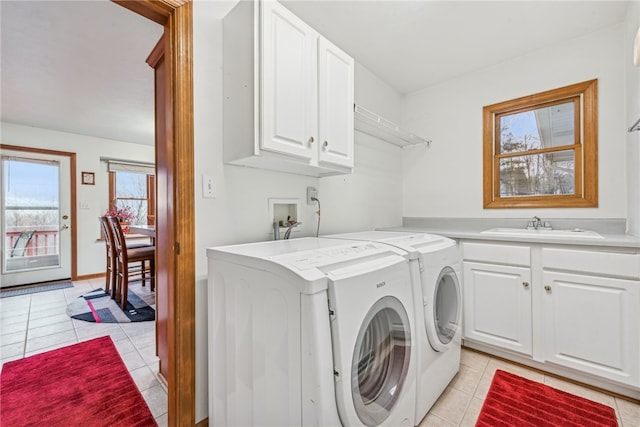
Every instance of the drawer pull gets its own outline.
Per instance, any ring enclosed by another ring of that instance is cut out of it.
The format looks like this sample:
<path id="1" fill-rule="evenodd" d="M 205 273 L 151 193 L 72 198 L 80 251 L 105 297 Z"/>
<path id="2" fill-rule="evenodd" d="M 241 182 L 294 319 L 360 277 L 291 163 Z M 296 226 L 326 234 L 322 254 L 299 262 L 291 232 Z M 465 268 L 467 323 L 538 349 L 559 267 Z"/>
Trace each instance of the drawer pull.
<path id="1" fill-rule="evenodd" d="M 545 285 L 544 288 L 545 291 L 550 292 L 551 292 L 551 286 L 547 285 Z"/>
<path id="2" fill-rule="evenodd" d="M 523 280 L 522 285 L 524 288 L 528 288 L 529 286 L 529 282 L 524 281 Z"/>
<path id="3" fill-rule="evenodd" d="M 314 138 L 312 135 L 310 138 L 309 136 L 308 143 L 310 144 L 314 142 Z"/>

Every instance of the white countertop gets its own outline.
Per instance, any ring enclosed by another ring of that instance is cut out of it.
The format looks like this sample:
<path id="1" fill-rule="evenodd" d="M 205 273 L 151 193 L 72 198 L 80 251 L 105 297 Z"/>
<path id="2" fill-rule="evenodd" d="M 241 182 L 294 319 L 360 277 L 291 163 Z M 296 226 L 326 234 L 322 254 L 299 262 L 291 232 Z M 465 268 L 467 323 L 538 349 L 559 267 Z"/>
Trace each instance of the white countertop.
<path id="1" fill-rule="evenodd" d="M 600 247 L 612 247 L 640 249 L 640 237 L 625 234 L 621 229 L 620 219 L 612 220 L 550 220 L 552 225 L 556 223 L 558 229 L 565 229 L 580 228 L 598 232 L 603 238 L 592 238 L 548 235 L 534 235 L 530 236 L 489 233 L 483 233 L 483 231 L 494 228 L 507 226 L 517 228 L 523 220 L 526 226 L 526 219 L 512 219 L 506 220 L 498 219 L 414 218 L 404 218 L 402 226 L 379 228 L 385 231 L 420 232 L 440 235 L 454 239 L 512 242 L 535 243 Z"/>

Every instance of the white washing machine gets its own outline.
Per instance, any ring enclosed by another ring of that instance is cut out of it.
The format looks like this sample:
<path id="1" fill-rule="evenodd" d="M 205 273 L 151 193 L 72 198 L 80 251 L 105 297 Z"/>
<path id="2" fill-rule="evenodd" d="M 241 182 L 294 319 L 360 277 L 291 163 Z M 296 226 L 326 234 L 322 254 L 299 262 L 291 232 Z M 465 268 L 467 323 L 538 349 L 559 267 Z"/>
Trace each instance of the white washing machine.
<path id="1" fill-rule="evenodd" d="M 401 250 L 381 243 L 317 238 L 303 238 L 208 249 L 209 287 L 209 413 L 213 426 L 248 426 L 255 425 L 288 426 L 415 426 L 416 356 L 413 298 L 408 263 Z"/>
<path id="2" fill-rule="evenodd" d="M 403 249 L 410 260 L 414 287 L 414 309 L 417 315 L 416 324 L 418 325 L 417 336 L 418 377 L 416 395 L 416 425 L 420 422 L 459 370 L 460 362 L 462 331 L 461 322 L 462 300 L 460 279 L 461 275 L 459 256 L 456 242 L 446 237 L 423 233 L 378 231 L 370 231 L 333 235 L 324 237 L 343 239 L 382 242 Z"/>

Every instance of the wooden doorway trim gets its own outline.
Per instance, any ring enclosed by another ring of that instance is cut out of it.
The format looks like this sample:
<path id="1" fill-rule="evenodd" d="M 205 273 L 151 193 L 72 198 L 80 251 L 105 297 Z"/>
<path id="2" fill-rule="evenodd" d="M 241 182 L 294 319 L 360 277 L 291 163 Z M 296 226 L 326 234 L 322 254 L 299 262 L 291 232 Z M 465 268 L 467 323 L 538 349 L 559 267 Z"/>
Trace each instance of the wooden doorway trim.
<path id="1" fill-rule="evenodd" d="M 167 115 L 167 136 L 165 140 L 156 142 L 156 151 L 161 150 L 167 154 L 168 164 L 156 164 L 158 192 L 164 189 L 159 187 L 162 179 L 166 184 L 168 205 L 165 231 L 156 218 L 158 236 L 164 233 L 172 262 L 162 266 L 167 271 L 158 271 L 159 280 L 163 276 L 167 277 L 168 309 L 167 339 L 168 343 L 168 426 L 195 426 L 195 241 L 193 107 L 192 41 L 192 2 L 185 0 L 111 0 L 116 3 L 165 27 L 165 58 L 168 74 L 166 111 Z M 157 246 L 158 252 L 163 249 Z"/>

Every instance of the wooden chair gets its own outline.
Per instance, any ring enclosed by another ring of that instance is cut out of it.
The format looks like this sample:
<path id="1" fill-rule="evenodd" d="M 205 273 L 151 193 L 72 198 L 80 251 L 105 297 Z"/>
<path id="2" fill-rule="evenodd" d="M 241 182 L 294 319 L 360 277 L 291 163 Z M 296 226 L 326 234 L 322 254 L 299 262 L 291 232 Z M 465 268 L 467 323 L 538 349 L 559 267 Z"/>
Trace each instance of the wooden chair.
<path id="1" fill-rule="evenodd" d="M 113 233 L 116 258 L 117 278 L 116 282 L 115 295 L 116 302 L 119 302 L 123 310 L 126 308 L 128 293 L 128 287 L 130 279 L 140 277 L 144 287 L 147 276 L 147 262 L 148 267 L 151 291 L 155 291 L 155 246 L 147 245 L 139 247 L 127 247 L 123 231 L 117 218 L 108 217 L 107 220 Z M 139 262 L 142 268 L 131 267 L 130 264 Z"/>
<path id="2" fill-rule="evenodd" d="M 106 217 L 101 216 L 98 217 L 105 240 L 106 254 L 106 272 L 105 293 L 109 293 L 112 288 L 112 299 L 115 295 L 117 276 L 116 251 L 113 233 Z"/>

